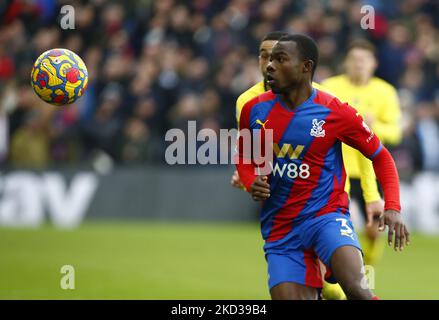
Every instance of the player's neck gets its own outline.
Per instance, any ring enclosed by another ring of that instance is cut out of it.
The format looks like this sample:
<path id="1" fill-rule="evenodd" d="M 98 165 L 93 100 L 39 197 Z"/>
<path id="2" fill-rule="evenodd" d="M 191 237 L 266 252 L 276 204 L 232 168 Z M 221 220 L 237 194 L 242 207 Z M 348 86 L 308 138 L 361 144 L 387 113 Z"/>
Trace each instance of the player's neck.
<path id="1" fill-rule="evenodd" d="M 288 108 L 293 110 L 299 106 L 307 100 L 308 100 L 312 93 L 312 84 L 307 82 L 302 84 L 296 88 L 292 89 L 286 93 L 281 94 L 281 97 L 285 104 Z"/>

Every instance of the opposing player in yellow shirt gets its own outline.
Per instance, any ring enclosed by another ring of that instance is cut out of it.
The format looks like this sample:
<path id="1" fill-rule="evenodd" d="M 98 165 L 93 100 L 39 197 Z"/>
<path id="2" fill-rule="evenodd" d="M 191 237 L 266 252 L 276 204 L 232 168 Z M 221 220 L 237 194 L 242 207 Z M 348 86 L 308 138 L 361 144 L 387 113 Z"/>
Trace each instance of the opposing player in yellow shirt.
<path id="1" fill-rule="evenodd" d="M 268 34 L 264 37 L 260 44 L 259 53 L 259 67 L 264 79 L 253 86 L 239 96 L 236 105 L 236 117 L 238 129 L 239 129 L 239 123 L 240 113 L 245 103 L 255 97 L 270 89 L 266 84 L 266 68 L 268 64 L 272 49 L 276 42 L 283 36 L 288 35 L 288 33 L 276 31 Z M 325 299 L 338 300 L 346 299 L 346 296 L 339 284 L 331 284 L 327 282 L 324 282 L 323 292 L 323 296 Z M 236 169 L 231 180 L 231 184 L 237 188 L 241 188 L 245 190 L 240 181 L 238 173 Z M 326 90 L 316 83 L 313 83 L 313 87 L 322 90 Z"/>
<path id="2" fill-rule="evenodd" d="M 400 142 L 402 134 L 400 124 L 401 113 L 396 90 L 392 85 L 374 76 L 377 65 L 374 46 L 366 40 L 355 40 L 348 47 L 344 65 L 346 73 L 326 79 L 321 84 L 341 100 L 355 106 L 366 122 L 385 145 L 395 145 Z M 381 198 L 379 193 L 373 168 L 370 160 L 366 159 L 361 153 L 348 146 L 343 144 L 342 149 L 345 169 L 349 178 L 346 182 L 346 190 L 350 195 L 352 199 L 356 199 L 360 205 L 360 209 L 366 221 L 366 238 L 363 244 L 364 260 L 366 264 L 374 264 L 382 254 L 383 244 L 378 239 L 378 214 L 383 211 Z"/>

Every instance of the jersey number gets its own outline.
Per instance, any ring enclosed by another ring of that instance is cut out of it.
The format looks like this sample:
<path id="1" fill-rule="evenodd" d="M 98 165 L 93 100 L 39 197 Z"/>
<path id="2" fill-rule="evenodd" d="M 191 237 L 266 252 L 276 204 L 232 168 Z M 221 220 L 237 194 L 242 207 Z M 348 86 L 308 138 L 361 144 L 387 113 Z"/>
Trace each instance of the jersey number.
<path id="1" fill-rule="evenodd" d="M 348 224 L 348 220 L 344 218 L 337 218 L 336 221 L 340 221 L 341 222 L 341 226 L 340 231 L 341 235 L 346 236 L 353 238 L 353 230 Z"/>

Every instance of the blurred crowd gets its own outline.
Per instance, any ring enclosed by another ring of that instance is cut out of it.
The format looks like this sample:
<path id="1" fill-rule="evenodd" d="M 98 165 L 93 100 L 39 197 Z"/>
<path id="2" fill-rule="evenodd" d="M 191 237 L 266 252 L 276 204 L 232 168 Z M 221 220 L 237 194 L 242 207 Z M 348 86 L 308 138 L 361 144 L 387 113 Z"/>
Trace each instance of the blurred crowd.
<path id="1" fill-rule="evenodd" d="M 377 75 L 397 87 L 403 112 L 404 141 L 393 152 L 403 176 L 421 170 L 439 170 L 439 6 L 436 0 L 382 0 L 360 1 L 336 0 L 200 0 L 186 1 L 170 0 L 106 1 L 5 0 L 0 5 L 0 159 L 2 164 L 15 167 L 44 168 L 48 166 L 86 164 L 103 157 L 118 164 L 160 163 L 164 161 L 164 134 L 168 128 L 186 128 L 188 120 L 197 120 L 197 129 L 210 128 L 216 130 L 235 127 L 235 102 L 238 95 L 261 79 L 257 59 L 259 42 L 269 31 L 280 30 L 310 34 L 317 41 L 320 51 L 320 63 L 314 81 L 319 82 L 327 77 L 343 72 L 341 64 L 347 43 L 357 37 L 369 38 L 376 46 L 379 60 Z M 86 94 L 74 104 L 63 107 L 49 106 L 37 98 L 29 84 L 29 74 L 34 60 L 44 51 L 55 47 L 67 48 L 79 54 L 87 65 L 90 81 Z M 69 3 L 75 10 L 75 30 L 60 29 L 60 7 Z M 375 29 L 361 29 L 362 6 L 367 4 L 375 8 Z"/>

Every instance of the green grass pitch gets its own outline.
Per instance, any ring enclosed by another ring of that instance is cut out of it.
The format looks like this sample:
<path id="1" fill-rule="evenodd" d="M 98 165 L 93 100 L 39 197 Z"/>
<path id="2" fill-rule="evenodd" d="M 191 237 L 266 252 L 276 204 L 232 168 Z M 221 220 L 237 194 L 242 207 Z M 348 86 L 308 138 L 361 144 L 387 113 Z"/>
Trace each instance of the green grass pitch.
<path id="1" fill-rule="evenodd" d="M 80 228 L 70 231 L 58 230 L 48 226 L 33 230 L 0 228 L 0 299 L 268 299 L 266 268 L 258 224 L 224 224 L 133 222 L 86 222 Z M 375 269 L 375 293 L 383 299 L 439 299 L 439 275 L 437 268 L 439 261 L 439 238 L 423 236 L 414 234 L 410 245 L 400 254 L 386 247 L 383 259 Z M 75 290 L 63 290 L 60 286 L 61 275 L 60 270 L 63 265 L 72 265 L 75 270 Z"/>

